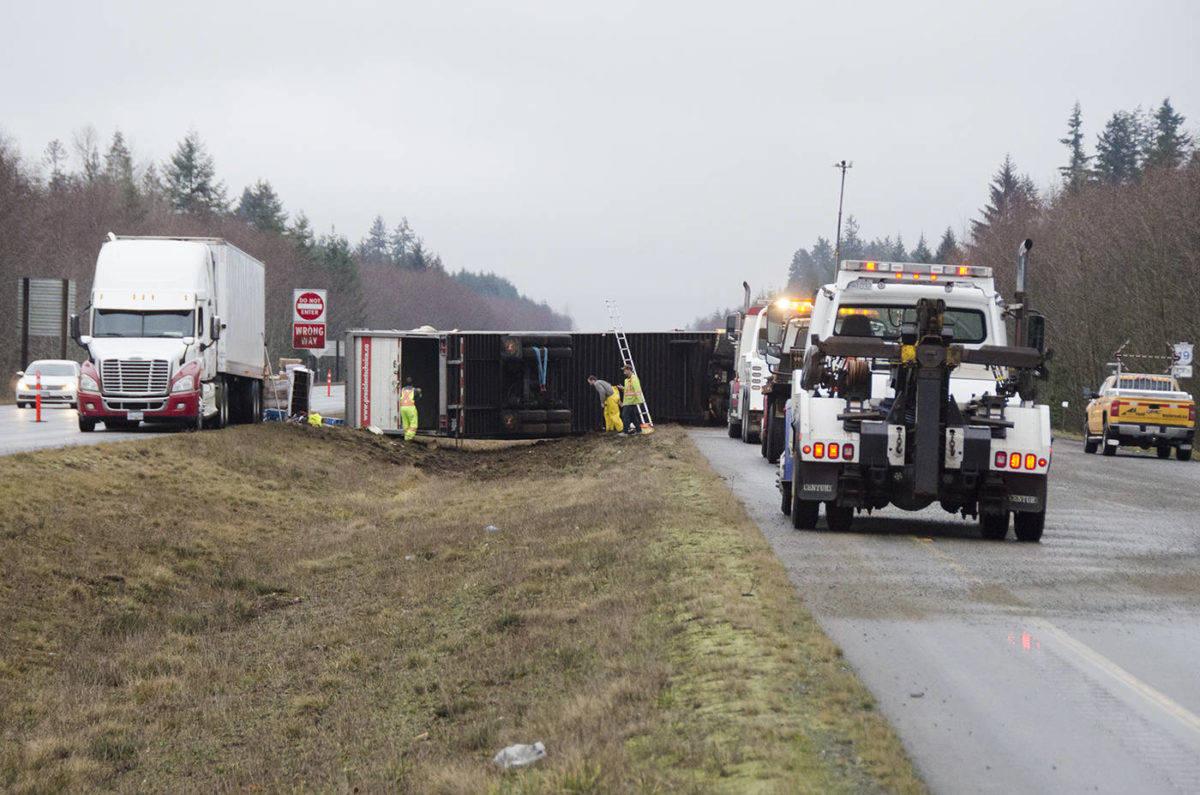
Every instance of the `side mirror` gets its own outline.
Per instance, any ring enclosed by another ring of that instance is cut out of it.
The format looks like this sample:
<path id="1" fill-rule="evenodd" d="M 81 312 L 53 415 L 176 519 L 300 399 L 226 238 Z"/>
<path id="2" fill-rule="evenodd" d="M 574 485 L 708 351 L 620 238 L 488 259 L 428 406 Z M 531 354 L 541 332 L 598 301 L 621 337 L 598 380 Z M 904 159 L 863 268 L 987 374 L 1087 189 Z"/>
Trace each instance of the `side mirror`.
<path id="1" fill-rule="evenodd" d="M 1045 353 L 1045 316 L 1038 314 L 1030 314 L 1026 320 L 1026 345 L 1039 351 L 1039 353 Z"/>
<path id="2" fill-rule="evenodd" d="M 20 370 L 16 372 L 16 377 L 20 378 L 24 376 L 25 375 L 25 371 L 24 370 Z"/>
<path id="3" fill-rule="evenodd" d="M 726 316 L 726 334 L 730 336 L 736 336 L 740 331 L 742 323 L 742 317 L 741 313 L 734 312 Z"/>
<path id="4" fill-rule="evenodd" d="M 215 342 L 220 339 L 222 326 L 220 318 L 215 315 L 211 317 L 210 324 L 210 331 L 209 335 L 211 340 Z"/>
<path id="5" fill-rule="evenodd" d="M 183 343 L 187 346 L 189 346 L 195 343 L 195 337 L 190 335 L 182 338 Z"/>
<path id="6" fill-rule="evenodd" d="M 1089 400 L 1093 400 L 1099 397 L 1099 393 L 1089 388 L 1082 389 L 1083 398 Z"/>
<path id="7" fill-rule="evenodd" d="M 782 345 L 777 343 L 768 343 L 766 350 L 767 355 L 777 358 L 782 358 Z"/>
<path id="8" fill-rule="evenodd" d="M 69 337 L 78 344 L 80 344 L 80 318 L 78 314 L 72 314 L 69 319 Z"/>
<path id="9" fill-rule="evenodd" d="M 93 338 L 91 335 L 80 335 L 79 341 L 79 345 L 86 348 L 92 342 Z"/>

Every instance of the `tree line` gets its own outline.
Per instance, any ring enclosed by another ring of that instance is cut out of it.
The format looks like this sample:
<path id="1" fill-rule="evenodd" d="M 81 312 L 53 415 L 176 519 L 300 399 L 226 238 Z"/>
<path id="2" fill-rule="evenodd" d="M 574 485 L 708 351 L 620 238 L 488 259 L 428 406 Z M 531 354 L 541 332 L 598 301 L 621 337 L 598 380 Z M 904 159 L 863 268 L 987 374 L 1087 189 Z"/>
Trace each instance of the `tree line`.
<path id="1" fill-rule="evenodd" d="M 335 230 L 317 234 L 303 211 L 290 214 L 268 179 L 257 180 L 232 201 L 199 134 L 190 131 L 164 162 L 140 161 L 119 129 L 103 146 L 96 130 L 87 126 L 73 135 L 70 148 L 58 139 L 49 142 L 38 160 L 28 160 L 11 141 L 0 136 L 0 285 L 0 338 L 11 342 L 0 347 L 0 366 L 10 373 L 21 367 L 17 342 L 16 281 L 19 276 L 70 278 L 76 281 L 78 309 L 87 303 L 96 254 L 108 231 L 122 234 L 218 236 L 229 240 L 266 263 L 268 349 L 273 359 L 290 353 L 291 290 L 297 287 L 329 289 L 332 334 L 354 327 L 410 328 L 429 323 L 437 327 L 570 329 L 571 319 L 521 294 L 511 282 L 494 273 L 450 272 L 405 219 L 390 230 L 379 215 L 357 245 Z M 33 356 L 57 355 L 58 341 L 33 339 Z"/>

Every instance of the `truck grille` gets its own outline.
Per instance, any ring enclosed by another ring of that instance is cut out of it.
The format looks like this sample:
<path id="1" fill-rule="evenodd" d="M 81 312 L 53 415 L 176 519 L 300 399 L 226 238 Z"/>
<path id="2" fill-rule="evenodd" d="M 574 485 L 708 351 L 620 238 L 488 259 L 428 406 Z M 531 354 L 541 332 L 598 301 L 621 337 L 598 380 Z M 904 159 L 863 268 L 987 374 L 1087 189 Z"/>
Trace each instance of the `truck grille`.
<path id="1" fill-rule="evenodd" d="M 144 396 L 166 394 L 168 386 L 170 370 L 169 360 L 104 360 L 101 366 L 101 376 L 104 395 Z"/>

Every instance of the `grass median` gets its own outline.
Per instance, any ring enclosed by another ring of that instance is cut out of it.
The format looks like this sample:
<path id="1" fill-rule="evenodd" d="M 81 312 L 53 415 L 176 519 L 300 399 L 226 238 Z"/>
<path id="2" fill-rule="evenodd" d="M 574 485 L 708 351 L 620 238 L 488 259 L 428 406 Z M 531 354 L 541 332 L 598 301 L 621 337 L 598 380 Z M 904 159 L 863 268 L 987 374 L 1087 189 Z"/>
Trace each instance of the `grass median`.
<path id="1" fill-rule="evenodd" d="M 260 426 L 143 441 L 9 456 L 0 465 L 0 789 L 46 791 L 98 787 L 128 790 L 345 789 L 435 792 L 782 791 L 920 791 L 921 784 L 873 701 L 799 602 L 779 563 L 739 505 L 682 432 L 668 427 L 647 438 L 590 437 L 523 446 L 428 450 L 345 430 Z M 488 760 L 500 747 L 539 739 L 548 757 L 519 772 L 499 773 Z"/>

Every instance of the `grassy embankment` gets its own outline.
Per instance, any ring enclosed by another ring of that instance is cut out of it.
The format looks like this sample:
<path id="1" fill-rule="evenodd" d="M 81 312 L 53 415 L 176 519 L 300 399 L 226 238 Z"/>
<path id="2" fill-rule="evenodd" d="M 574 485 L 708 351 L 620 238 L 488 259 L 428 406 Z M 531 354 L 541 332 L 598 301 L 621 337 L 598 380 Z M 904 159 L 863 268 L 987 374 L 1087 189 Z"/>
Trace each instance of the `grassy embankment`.
<path id="1" fill-rule="evenodd" d="M 484 451 L 424 450 L 341 430 L 262 426 L 0 458 L 0 790 L 47 791 L 100 787 L 126 790 L 337 789 L 469 792 L 700 791 L 919 791 L 921 784 L 872 700 L 800 604 L 768 546 L 683 433 L 670 428 L 644 439 L 591 438 Z M 498 773 L 488 760 L 501 746 L 543 740 L 549 756 L 524 772 Z"/>

